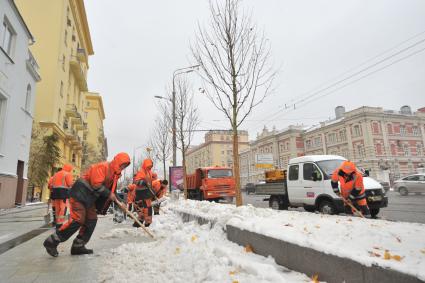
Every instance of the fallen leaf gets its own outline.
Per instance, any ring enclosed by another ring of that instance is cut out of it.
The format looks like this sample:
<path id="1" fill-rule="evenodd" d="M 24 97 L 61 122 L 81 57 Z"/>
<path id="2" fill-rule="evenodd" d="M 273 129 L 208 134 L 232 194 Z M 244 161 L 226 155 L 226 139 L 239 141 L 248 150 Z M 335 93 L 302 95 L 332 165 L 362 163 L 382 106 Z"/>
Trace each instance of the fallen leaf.
<path id="1" fill-rule="evenodd" d="M 175 254 L 179 254 L 180 252 L 180 248 L 178 247 L 176 247 L 175 252 Z"/>
<path id="2" fill-rule="evenodd" d="M 381 250 L 382 248 L 377 246 L 373 246 L 373 249 Z"/>
<path id="3" fill-rule="evenodd" d="M 235 280 L 233 281 L 231 282 L 233 283 L 239 283 L 239 281 Z"/>
<path id="4" fill-rule="evenodd" d="M 229 274 L 230 275 L 232 276 L 236 274 L 238 272 L 236 271 L 230 271 Z"/>
<path id="5" fill-rule="evenodd" d="M 384 260 L 390 260 L 391 259 L 391 255 L 388 250 L 385 250 L 384 255 Z"/>
<path id="6" fill-rule="evenodd" d="M 316 274 L 317 275 L 313 275 L 311 279 L 312 279 L 312 283 L 319 283 L 320 282 L 318 278 L 320 277 Z"/>
<path id="7" fill-rule="evenodd" d="M 319 229 L 320 227 L 320 225 L 315 225 L 315 228 Z"/>
<path id="8" fill-rule="evenodd" d="M 309 232 L 306 227 L 304 227 L 304 231 L 308 233 Z"/>
<path id="9" fill-rule="evenodd" d="M 398 255 L 392 255 L 391 258 L 397 261 L 401 261 L 402 259 L 402 257 Z"/>
<path id="10" fill-rule="evenodd" d="M 425 254 L 425 249 L 423 249 L 422 248 L 421 253 Z"/>
<path id="11" fill-rule="evenodd" d="M 287 224 L 283 225 L 285 226 L 290 227 L 293 227 L 293 225 L 289 223 Z"/>
<path id="12" fill-rule="evenodd" d="M 197 240 L 197 238 L 194 234 L 191 238 L 192 243 L 193 242 Z"/>
<path id="13" fill-rule="evenodd" d="M 352 222 L 352 219 L 350 218 L 348 219 L 347 220 L 347 221 Z"/>
<path id="14" fill-rule="evenodd" d="M 396 237 L 397 240 L 400 244 L 401 242 L 401 238 L 400 237 Z"/>
<path id="15" fill-rule="evenodd" d="M 253 251 L 253 250 L 252 246 L 248 244 L 248 245 L 245 246 L 245 252 L 250 253 L 254 252 Z"/>

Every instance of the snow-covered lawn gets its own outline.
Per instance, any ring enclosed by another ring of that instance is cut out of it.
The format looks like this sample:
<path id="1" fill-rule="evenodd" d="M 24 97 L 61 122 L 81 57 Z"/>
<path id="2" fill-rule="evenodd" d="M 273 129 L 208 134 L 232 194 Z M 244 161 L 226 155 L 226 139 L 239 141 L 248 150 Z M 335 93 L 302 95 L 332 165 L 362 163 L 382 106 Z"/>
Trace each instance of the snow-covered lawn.
<path id="1" fill-rule="evenodd" d="M 209 225 L 200 226 L 194 222 L 183 223 L 180 216 L 169 209 L 180 205 L 180 202 L 170 203 L 162 207 L 167 212 L 155 217 L 153 223 L 149 228 L 155 235 L 155 240 L 146 242 L 128 242 L 106 253 L 104 266 L 106 277 L 103 282 L 234 282 L 256 282 L 308 282 L 312 280 L 305 275 L 288 270 L 276 264 L 273 258 L 266 258 L 255 254 L 227 240 L 222 226 L 218 225 L 211 229 Z M 131 221 L 126 221 L 100 237 L 104 239 L 113 238 L 121 238 L 125 242 L 129 235 L 140 235 L 140 237 L 147 237 L 141 229 L 131 228 Z"/>
<path id="2" fill-rule="evenodd" d="M 394 269 L 417 277 L 425 281 L 425 225 L 417 223 L 393 222 L 381 220 L 372 220 L 346 216 L 333 216 L 293 211 L 275 211 L 270 209 L 256 208 L 249 205 L 236 208 L 231 205 L 194 201 L 180 201 L 169 204 L 172 209 L 216 220 L 218 227 L 222 227 L 227 223 L 242 229 L 266 235 L 302 246 L 311 248 L 331 254 L 352 259 L 368 266 L 373 264 Z"/>

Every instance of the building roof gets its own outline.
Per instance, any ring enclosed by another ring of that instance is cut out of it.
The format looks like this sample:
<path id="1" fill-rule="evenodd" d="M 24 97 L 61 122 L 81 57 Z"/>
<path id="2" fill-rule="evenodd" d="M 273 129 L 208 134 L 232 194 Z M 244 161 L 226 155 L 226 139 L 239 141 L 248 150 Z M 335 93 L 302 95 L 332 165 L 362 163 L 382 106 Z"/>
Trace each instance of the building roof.
<path id="1" fill-rule="evenodd" d="M 98 94 L 100 93 L 88 92 L 86 94 L 86 99 L 91 100 L 97 100 L 99 105 L 99 109 L 101 116 L 102 120 L 106 119 L 105 118 L 105 112 L 104 110 L 102 97 Z"/>
<path id="2" fill-rule="evenodd" d="M 94 53 L 89 27 L 88 23 L 87 16 L 85 9 L 84 0 L 78 0 L 74 3 L 76 3 L 79 15 L 81 16 L 81 21 L 83 30 L 84 40 L 87 46 L 87 54 L 89 55 L 93 55 Z"/>
<path id="3" fill-rule="evenodd" d="M 28 36 L 31 41 L 30 45 L 31 43 L 32 45 L 35 41 L 35 40 L 28 27 L 20 12 L 15 3 L 14 0 L 8 0 L 12 8 L 15 12 L 19 20 L 22 24 Z"/>

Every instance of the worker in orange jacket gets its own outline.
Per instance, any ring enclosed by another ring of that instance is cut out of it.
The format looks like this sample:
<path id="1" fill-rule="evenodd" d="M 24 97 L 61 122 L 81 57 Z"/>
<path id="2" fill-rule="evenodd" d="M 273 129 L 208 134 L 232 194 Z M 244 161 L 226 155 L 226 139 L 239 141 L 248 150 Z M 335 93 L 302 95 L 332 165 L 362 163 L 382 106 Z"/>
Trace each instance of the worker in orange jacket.
<path id="1" fill-rule="evenodd" d="M 157 179 L 159 180 L 155 180 L 152 182 L 152 186 L 155 192 L 156 196 L 154 199 L 160 200 L 166 193 L 168 185 L 168 181 L 166 180 L 161 180 Z M 159 215 L 160 205 L 160 203 L 157 203 L 153 205 L 153 209 L 154 215 Z"/>
<path id="2" fill-rule="evenodd" d="M 362 212 L 364 216 L 370 218 L 370 211 L 367 204 L 362 174 L 357 170 L 355 164 L 350 161 L 344 161 L 339 168 L 334 171 L 331 178 L 331 184 L 334 192 L 344 198 L 351 202 L 354 206 Z M 353 212 L 349 206 L 345 206 L 346 213 L 352 214 Z M 341 190 L 339 190 L 339 185 Z"/>
<path id="3" fill-rule="evenodd" d="M 72 244 L 71 251 L 71 255 L 88 254 L 93 253 L 93 250 L 84 247 L 90 239 L 97 222 L 97 213 L 105 214 L 111 202 L 116 201 L 115 191 L 117 183 L 122 171 L 130 164 L 130 159 L 128 153 L 119 153 L 114 157 L 113 161 L 99 163 L 92 165 L 82 177 L 75 182 L 70 191 L 70 212 L 71 218 L 60 227 L 60 229 L 48 237 L 43 244 L 49 254 L 54 257 L 58 256 L 57 246 L 62 242 L 67 240 L 79 229 L 79 233 Z"/>
<path id="4" fill-rule="evenodd" d="M 62 226 L 66 219 L 69 208 L 69 191 L 73 184 L 73 180 L 72 171 L 73 167 L 69 164 L 65 164 L 62 169 L 55 174 L 50 178 L 48 186 L 51 191 L 50 197 L 55 216 L 54 218 L 56 229 L 58 229 Z"/>
<path id="5" fill-rule="evenodd" d="M 151 200 L 153 196 L 152 183 L 155 177 L 156 173 L 152 172 L 153 164 L 151 159 L 148 158 L 144 160 L 140 169 L 137 173 L 133 181 L 136 186 L 135 191 L 135 203 L 139 209 L 138 215 L 140 223 L 144 223 L 145 227 L 147 227 L 151 224 L 152 220 L 152 211 Z M 134 222 L 133 225 L 135 227 L 139 227 L 138 223 Z"/>

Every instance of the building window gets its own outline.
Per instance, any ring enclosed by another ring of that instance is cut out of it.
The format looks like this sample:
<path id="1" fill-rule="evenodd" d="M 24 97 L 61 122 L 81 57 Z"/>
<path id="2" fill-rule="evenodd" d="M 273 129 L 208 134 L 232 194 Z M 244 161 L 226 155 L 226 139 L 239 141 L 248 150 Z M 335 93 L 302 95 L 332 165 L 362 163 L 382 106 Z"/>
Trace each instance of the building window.
<path id="1" fill-rule="evenodd" d="M 344 130 L 339 132 L 340 137 L 340 141 L 346 141 L 346 131 Z"/>
<path id="2" fill-rule="evenodd" d="M 362 145 L 357 145 L 357 149 L 359 158 L 364 158 L 365 156 L 365 154 L 364 149 Z"/>
<path id="3" fill-rule="evenodd" d="M 311 146 L 311 140 L 306 140 L 305 145 L 308 150 Z"/>
<path id="4" fill-rule="evenodd" d="M 314 137 L 314 145 L 316 146 L 320 146 L 321 144 L 321 138 L 320 137 L 316 137 L 315 139 Z"/>
<path id="5" fill-rule="evenodd" d="M 29 83 L 27 86 L 26 96 L 25 105 L 25 110 L 28 112 L 30 112 L 31 102 L 31 86 Z"/>
<path id="6" fill-rule="evenodd" d="M 76 157 L 75 153 L 72 153 L 72 162 L 75 163 L 76 161 Z"/>
<path id="7" fill-rule="evenodd" d="M 62 68 L 64 72 L 65 70 L 65 62 L 66 60 L 65 55 L 63 55 L 62 60 Z"/>
<path id="8" fill-rule="evenodd" d="M 67 45 L 67 40 L 68 34 L 67 30 L 65 30 L 64 37 L 64 43 L 66 47 Z"/>
<path id="9" fill-rule="evenodd" d="M 419 128 L 415 126 L 415 127 L 412 128 L 413 134 L 415 136 L 419 136 Z"/>
<path id="10" fill-rule="evenodd" d="M 335 143 L 336 141 L 336 134 L 334 133 L 332 133 L 328 135 L 328 141 L 331 143 Z"/>
<path id="11" fill-rule="evenodd" d="M 391 144 L 391 152 L 393 156 L 397 156 L 397 148 L 395 144 Z"/>
<path id="12" fill-rule="evenodd" d="M 417 156 L 422 156 L 423 155 L 422 144 L 418 143 L 420 144 L 417 144 Z"/>
<path id="13" fill-rule="evenodd" d="M 4 97 L 0 92 L 0 145 L 2 144 L 3 136 L 3 128 L 6 114 L 6 110 L 7 102 L 6 97 Z"/>
<path id="14" fill-rule="evenodd" d="M 62 81 L 61 80 L 60 87 L 60 95 L 63 99 L 63 91 L 64 85 Z"/>
<path id="15" fill-rule="evenodd" d="M 401 136 L 405 136 L 406 134 L 406 130 L 405 126 L 400 126 L 400 134 Z"/>
<path id="16" fill-rule="evenodd" d="M 3 36 L 2 47 L 5 52 L 11 57 L 12 57 L 12 51 L 15 38 L 16 34 L 14 30 L 9 22 L 5 16 L 3 23 Z"/>
<path id="17" fill-rule="evenodd" d="M 61 109 L 59 109 L 58 112 L 58 122 L 59 126 L 61 124 L 60 120 L 61 122 Z"/>
<path id="18" fill-rule="evenodd" d="M 382 155 L 382 145 L 378 143 L 377 145 L 376 143 L 376 154 L 378 155 Z"/>
<path id="19" fill-rule="evenodd" d="M 404 156 L 406 156 L 406 157 L 410 155 L 410 153 L 409 146 L 405 144 L 406 145 L 403 145 Z"/>
<path id="20" fill-rule="evenodd" d="M 393 134 L 393 131 L 392 124 L 387 124 L 387 130 L 388 134 Z"/>
<path id="21" fill-rule="evenodd" d="M 84 119 L 86 120 L 88 117 L 88 112 L 84 112 Z"/>
<path id="22" fill-rule="evenodd" d="M 374 134 L 379 134 L 380 130 L 379 132 L 379 127 L 378 123 L 374 122 L 372 124 L 372 129 Z"/>
<path id="23" fill-rule="evenodd" d="M 359 125 L 355 125 L 353 128 L 353 136 L 357 137 L 361 135 L 360 127 Z"/>

